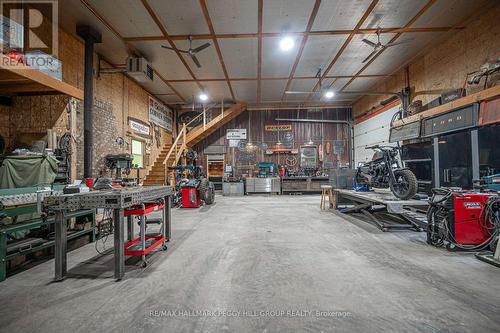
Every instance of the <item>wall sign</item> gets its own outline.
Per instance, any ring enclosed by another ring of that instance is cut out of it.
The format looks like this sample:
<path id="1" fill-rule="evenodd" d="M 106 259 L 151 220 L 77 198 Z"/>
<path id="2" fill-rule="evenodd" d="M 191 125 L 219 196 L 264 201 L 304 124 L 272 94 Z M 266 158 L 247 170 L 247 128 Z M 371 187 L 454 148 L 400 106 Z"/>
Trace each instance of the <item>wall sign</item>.
<path id="1" fill-rule="evenodd" d="M 226 139 L 231 140 L 246 140 L 247 136 L 247 129 L 227 129 L 226 134 Z"/>
<path id="2" fill-rule="evenodd" d="M 265 131 L 291 131 L 292 129 L 292 125 L 290 124 L 273 124 L 271 125 L 265 125 Z"/>
<path id="3" fill-rule="evenodd" d="M 165 105 L 159 101 L 149 96 L 148 113 L 149 111 L 149 120 L 154 124 L 161 127 L 170 132 L 172 132 L 172 110 Z"/>
<path id="4" fill-rule="evenodd" d="M 345 145 L 345 141 L 343 140 L 334 140 L 333 145 L 333 153 L 336 155 L 340 155 L 344 154 Z"/>
<path id="5" fill-rule="evenodd" d="M 201 113 L 197 111 L 185 111 L 179 114 L 178 113 L 177 122 L 180 124 L 189 124 L 189 127 L 195 127 L 202 124 L 203 120 L 203 117 L 198 117 Z"/>
<path id="6" fill-rule="evenodd" d="M 132 130 L 140 134 L 149 135 L 150 133 L 150 128 L 149 126 L 137 121 L 130 119 L 129 120 L 129 125 Z"/>
<path id="7" fill-rule="evenodd" d="M 231 139 L 229 141 L 229 147 L 234 147 L 234 148 L 238 147 L 239 143 L 239 140 L 235 140 Z"/>

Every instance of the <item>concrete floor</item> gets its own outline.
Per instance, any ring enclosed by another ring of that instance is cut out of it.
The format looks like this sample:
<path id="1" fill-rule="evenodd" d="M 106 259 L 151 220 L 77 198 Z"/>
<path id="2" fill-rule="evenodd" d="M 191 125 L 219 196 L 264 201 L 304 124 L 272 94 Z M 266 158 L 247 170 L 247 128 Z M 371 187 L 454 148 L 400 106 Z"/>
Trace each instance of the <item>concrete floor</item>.
<path id="1" fill-rule="evenodd" d="M 383 233 L 365 223 L 347 221 L 333 213 L 319 211 L 319 196 L 286 196 L 227 198 L 218 196 L 216 205 L 195 210 L 174 210 L 173 215 L 173 240 L 168 251 L 154 254 L 148 267 L 142 269 L 128 259 L 126 278 L 119 283 L 112 279 L 112 254 L 97 256 L 94 243 L 69 253 L 69 277 L 63 282 L 53 283 L 53 259 L 9 278 L 0 285 L 0 332 L 126 332 L 130 331 L 165 332 L 461 332 L 500 332 L 500 269 L 476 260 L 473 255 L 452 253 L 425 245 L 425 234 L 410 231 Z M 106 245 L 113 246 L 110 238 Z"/>

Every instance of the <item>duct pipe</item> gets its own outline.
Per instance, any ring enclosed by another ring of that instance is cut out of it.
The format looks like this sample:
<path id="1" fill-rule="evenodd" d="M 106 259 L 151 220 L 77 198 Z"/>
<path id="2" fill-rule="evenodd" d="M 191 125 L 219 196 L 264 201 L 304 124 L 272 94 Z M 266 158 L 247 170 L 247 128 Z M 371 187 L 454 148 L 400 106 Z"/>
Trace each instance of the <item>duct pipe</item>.
<path id="1" fill-rule="evenodd" d="M 274 120 L 279 121 L 298 122 L 303 122 L 322 123 L 326 123 L 345 124 L 349 125 L 352 124 L 348 121 L 340 120 L 330 120 L 310 119 L 303 119 L 283 118 L 277 118 Z"/>
<path id="2" fill-rule="evenodd" d="M 101 34 L 89 26 L 81 25 L 82 26 L 77 26 L 76 31 L 78 35 L 84 40 L 84 178 L 92 178 L 93 132 L 92 126 L 93 122 L 93 77 L 94 43 L 101 43 L 102 39 Z"/>

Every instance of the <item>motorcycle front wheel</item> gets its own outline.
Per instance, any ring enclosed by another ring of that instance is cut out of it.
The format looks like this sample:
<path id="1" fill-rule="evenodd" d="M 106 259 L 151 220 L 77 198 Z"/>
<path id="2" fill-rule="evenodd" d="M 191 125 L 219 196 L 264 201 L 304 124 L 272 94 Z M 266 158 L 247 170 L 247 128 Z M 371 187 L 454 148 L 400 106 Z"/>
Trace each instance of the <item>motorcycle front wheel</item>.
<path id="1" fill-rule="evenodd" d="M 417 181 L 416 177 L 412 171 L 408 170 L 395 170 L 394 174 L 396 182 L 391 182 L 390 187 L 391 190 L 396 197 L 403 200 L 408 200 L 414 197 L 417 191 Z"/>

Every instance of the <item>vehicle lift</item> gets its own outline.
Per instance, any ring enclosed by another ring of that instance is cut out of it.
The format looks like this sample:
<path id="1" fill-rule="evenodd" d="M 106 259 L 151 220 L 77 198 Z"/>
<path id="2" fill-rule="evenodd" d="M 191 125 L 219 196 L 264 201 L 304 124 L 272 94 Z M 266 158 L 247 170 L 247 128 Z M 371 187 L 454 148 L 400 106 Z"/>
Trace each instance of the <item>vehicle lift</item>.
<path id="1" fill-rule="evenodd" d="M 477 259 L 495 266 L 500 268 L 500 244 L 498 243 L 497 242 L 495 253 L 479 253 L 475 255 Z"/>
<path id="2" fill-rule="evenodd" d="M 423 231 L 427 224 L 426 214 L 428 203 L 426 200 L 401 200 L 396 198 L 389 190 L 379 189 L 375 192 L 374 191 L 366 192 L 358 192 L 354 190 L 338 189 L 334 189 L 334 206 L 340 212 L 345 214 L 360 213 L 367 217 L 369 221 L 383 231 L 410 229 L 418 231 Z"/>

